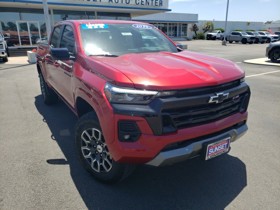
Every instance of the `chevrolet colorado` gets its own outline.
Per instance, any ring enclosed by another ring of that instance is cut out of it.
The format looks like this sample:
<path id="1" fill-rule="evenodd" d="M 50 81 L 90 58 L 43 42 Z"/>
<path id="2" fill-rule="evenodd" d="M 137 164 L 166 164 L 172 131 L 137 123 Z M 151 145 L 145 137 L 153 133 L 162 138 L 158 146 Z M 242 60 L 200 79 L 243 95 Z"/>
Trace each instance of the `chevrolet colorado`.
<path id="1" fill-rule="evenodd" d="M 146 164 L 154 166 L 163 166 L 200 156 L 206 161 L 229 151 L 231 143 L 235 141 L 247 131 L 247 111 L 250 95 L 250 90 L 244 79 L 244 71 L 231 61 L 182 50 L 173 43 L 170 39 L 154 26 L 146 23 L 127 21 L 97 20 L 68 20 L 57 23 L 52 32 L 49 42 L 40 44 L 37 50 L 37 67 L 44 104 L 50 105 L 56 102 L 59 96 L 73 111 L 78 117 L 75 133 L 75 140 L 78 154 L 83 166 L 98 180 L 111 183 L 119 181 L 128 175 L 136 164 Z"/>

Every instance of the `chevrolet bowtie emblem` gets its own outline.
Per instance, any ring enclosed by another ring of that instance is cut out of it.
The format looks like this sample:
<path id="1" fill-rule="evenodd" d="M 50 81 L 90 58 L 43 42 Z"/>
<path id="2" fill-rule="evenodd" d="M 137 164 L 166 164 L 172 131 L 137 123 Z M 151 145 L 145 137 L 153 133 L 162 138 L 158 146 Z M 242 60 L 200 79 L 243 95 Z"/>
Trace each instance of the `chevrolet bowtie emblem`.
<path id="1" fill-rule="evenodd" d="M 225 100 L 228 99 L 229 93 L 225 93 L 221 92 L 222 93 L 216 93 L 216 94 L 215 96 L 211 96 L 208 102 L 209 103 L 221 103 Z"/>

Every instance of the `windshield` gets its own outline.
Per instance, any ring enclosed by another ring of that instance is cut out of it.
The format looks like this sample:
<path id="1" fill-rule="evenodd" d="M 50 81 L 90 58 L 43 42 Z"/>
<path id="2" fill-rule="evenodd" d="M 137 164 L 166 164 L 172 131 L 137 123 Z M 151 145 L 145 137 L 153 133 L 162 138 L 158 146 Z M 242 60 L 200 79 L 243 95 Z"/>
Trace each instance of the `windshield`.
<path id="1" fill-rule="evenodd" d="M 250 35 L 254 35 L 254 33 L 252 32 L 245 32 Z"/>
<path id="2" fill-rule="evenodd" d="M 81 34 L 83 46 L 86 54 L 92 56 L 96 55 L 111 56 L 117 56 L 129 53 L 159 52 L 160 51 L 177 52 L 176 46 L 165 37 L 159 30 L 154 27 L 150 25 L 142 24 L 81 24 L 80 27 Z"/>
<path id="3" fill-rule="evenodd" d="M 241 32 L 242 35 L 249 35 L 245 32 Z"/>

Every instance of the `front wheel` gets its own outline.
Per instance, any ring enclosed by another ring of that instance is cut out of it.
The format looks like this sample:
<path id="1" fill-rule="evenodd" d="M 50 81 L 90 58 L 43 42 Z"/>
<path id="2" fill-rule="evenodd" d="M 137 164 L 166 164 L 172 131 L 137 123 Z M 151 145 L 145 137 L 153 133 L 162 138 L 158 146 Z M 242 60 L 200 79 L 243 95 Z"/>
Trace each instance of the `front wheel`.
<path id="1" fill-rule="evenodd" d="M 280 48 L 275 48 L 277 49 L 273 49 L 270 53 L 270 58 L 272 62 L 278 62 L 278 61 L 280 58 Z"/>
<path id="2" fill-rule="evenodd" d="M 58 97 L 54 91 L 49 87 L 48 86 L 45 81 L 43 77 L 42 73 L 40 73 L 39 76 L 41 92 L 43 97 L 44 103 L 47 105 L 51 105 L 56 103 L 58 99 Z"/>
<path id="3" fill-rule="evenodd" d="M 3 62 L 8 62 L 8 57 L 4 57 L 3 60 Z"/>
<path id="4" fill-rule="evenodd" d="M 247 39 L 243 39 L 241 40 L 242 44 L 246 44 L 247 43 Z"/>
<path id="5" fill-rule="evenodd" d="M 128 165 L 115 162 L 112 157 L 109 150 L 103 135 L 100 125 L 96 116 L 93 112 L 90 112 L 81 117 L 77 123 L 76 128 L 75 136 L 76 146 L 80 160 L 85 169 L 95 178 L 100 181 L 107 183 L 115 183 L 120 181 L 129 175 L 133 170 L 133 166 Z"/>

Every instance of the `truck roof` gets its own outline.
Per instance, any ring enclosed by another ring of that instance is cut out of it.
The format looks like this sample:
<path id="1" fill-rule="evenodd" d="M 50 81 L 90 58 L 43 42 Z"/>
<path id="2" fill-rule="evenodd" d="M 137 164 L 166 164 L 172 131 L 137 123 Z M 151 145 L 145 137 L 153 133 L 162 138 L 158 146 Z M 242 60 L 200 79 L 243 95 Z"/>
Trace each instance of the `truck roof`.
<path id="1" fill-rule="evenodd" d="M 69 23 L 69 22 L 75 25 L 86 24 L 90 23 L 91 24 L 130 24 L 128 23 L 132 24 L 134 23 L 137 24 L 145 24 L 149 25 L 149 23 L 145 23 L 137 21 L 120 20 L 109 20 L 97 19 L 91 20 L 93 19 L 86 19 L 84 20 L 69 20 L 61 21 L 56 24 L 60 25 L 59 24 Z"/>

